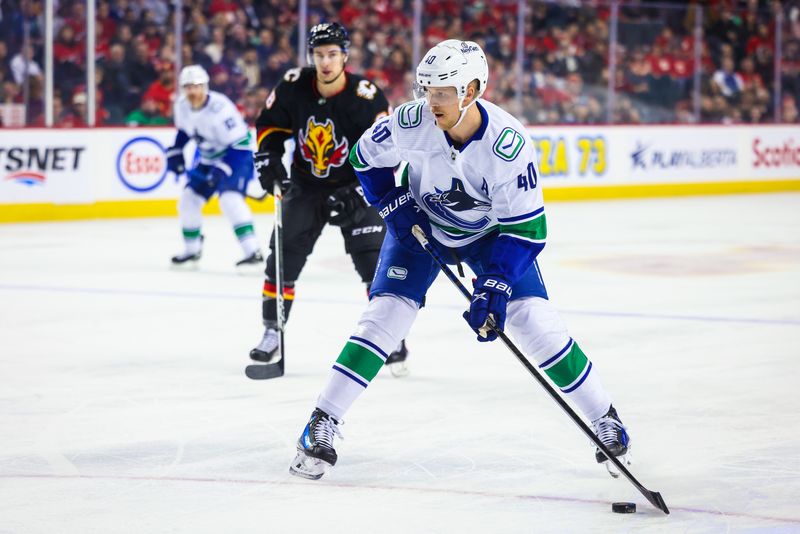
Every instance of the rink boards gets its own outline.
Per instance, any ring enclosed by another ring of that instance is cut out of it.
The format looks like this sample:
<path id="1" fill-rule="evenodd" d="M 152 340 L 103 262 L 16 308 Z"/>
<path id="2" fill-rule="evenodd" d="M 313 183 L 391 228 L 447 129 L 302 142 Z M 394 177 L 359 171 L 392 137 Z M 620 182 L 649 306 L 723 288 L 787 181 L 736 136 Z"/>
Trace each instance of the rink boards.
<path id="1" fill-rule="evenodd" d="M 800 127 L 779 125 L 560 126 L 530 126 L 527 132 L 538 150 L 539 179 L 547 201 L 663 196 L 765 192 L 800 190 Z M 0 222 L 101 218 L 163 216 L 176 215 L 176 200 L 185 180 L 166 171 L 165 149 L 174 141 L 175 129 L 165 128 L 4 129 L 0 135 Z M 250 201 L 255 212 L 270 212 L 273 205 L 268 201 Z M 209 214 L 220 212 L 214 200 L 205 208 Z M 193 146 L 186 146 L 186 162 L 192 161 Z M 255 180 L 251 188 L 255 197 L 262 192 Z"/>

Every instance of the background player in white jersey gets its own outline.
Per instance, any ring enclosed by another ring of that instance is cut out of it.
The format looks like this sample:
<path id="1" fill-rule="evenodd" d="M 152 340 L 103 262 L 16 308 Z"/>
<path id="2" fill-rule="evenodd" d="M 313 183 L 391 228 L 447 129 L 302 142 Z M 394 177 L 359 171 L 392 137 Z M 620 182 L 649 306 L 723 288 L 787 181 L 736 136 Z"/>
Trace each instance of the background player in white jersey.
<path id="1" fill-rule="evenodd" d="M 231 100 L 223 94 L 208 89 L 209 76 L 199 64 L 182 68 L 179 81 L 183 94 L 175 107 L 174 118 L 178 131 L 174 145 L 167 150 L 168 170 L 180 174 L 186 171 L 183 150 L 190 139 L 196 140 L 199 157 L 194 165 L 187 173 L 188 182 L 181 195 L 178 208 L 185 246 L 184 252 L 172 258 L 172 263 L 178 265 L 198 261 L 201 256 L 203 241 L 201 232 L 202 208 L 214 194 L 218 193 L 221 210 L 231 224 L 244 253 L 237 265 L 259 265 L 263 260 L 254 231 L 252 213 L 244 199 L 248 181 L 254 177 L 253 153 L 250 147 L 251 138 L 248 126 Z"/>
<path id="2" fill-rule="evenodd" d="M 519 121 L 495 105 L 479 99 L 488 82 L 488 66 L 483 51 L 475 42 L 447 40 L 429 50 L 416 70 L 421 99 L 399 106 L 392 116 L 378 121 L 353 147 L 350 158 L 370 202 L 378 207 L 388 229 L 370 294 L 371 299 L 354 332 L 342 350 L 297 445 L 298 453 L 289 470 L 295 475 L 316 480 L 338 459 L 332 440 L 345 413 L 378 372 L 387 354 L 408 332 L 440 268 L 411 234 L 412 227 L 419 224 L 441 256 L 467 263 L 476 274 L 471 305 L 464 317 L 482 342 L 497 339 L 494 331 L 485 332 L 490 315 L 500 330 L 507 330 L 592 424 L 597 435 L 616 457 L 627 455 L 629 438 L 592 364 L 569 335 L 557 312 L 550 304 L 536 260 L 545 243 L 546 224 L 534 148 Z M 402 161 L 408 161 L 408 170 L 402 185 L 396 187 L 392 169 Z M 610 464 L 598 449 L 595 460 Z"/>

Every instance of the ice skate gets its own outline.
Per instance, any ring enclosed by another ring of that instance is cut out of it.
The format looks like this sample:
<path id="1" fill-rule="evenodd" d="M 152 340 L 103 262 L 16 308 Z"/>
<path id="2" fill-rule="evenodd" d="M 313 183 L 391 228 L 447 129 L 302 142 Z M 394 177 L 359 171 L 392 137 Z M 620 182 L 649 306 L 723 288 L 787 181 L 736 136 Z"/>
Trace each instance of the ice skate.
<path id="1" fill-rule="evenodd" d="M 626 428 L 622 423 L 615 409 L 612 405 L 606 414 L 592 422 L 593 429 L 598 438 L 621 463 L 626 466 L 631 465 L 630 448 L 630 439 Z M 613 463 L 609 461 L 600 449 L 596 448 L 595 456 L 598 463 L 604 463 L 609 473 L 612 477 L 617 478 L 620 473 Z"/>
<path id="2" fill-rule="evenodd" d="M 337 425 L 343 424 L 317 407 L 312 414 L 310 419 L 297 443 L 297 454 L 289 469 L 290 473 L 296 476 L 313 480 L 321 478 L 329 467 L 333 467 L 337 460 L 337 454 L 333 446 L 334 436 L 343 437 Z"/>
<path id="3" fill-rule="evenodd" d="M 279 345 L 279 332 L 274 328 L 267 327 L 260 343 L 250 351 L 250 358 L 254 361 L 268 363 L 272 361 L 277 354 Z"/>
<path id="4" fill-rule="evenodd" d="M 247 267 L 254 266 L 261 267 L 264 262 L 263 256 L 259 250 L 256 251 L 236 263 L 236 267 Z"/>
<path id="5" fill-rule="evenodd" d="M 409 372 L 406 361 L 408 353 L 404 339 L 402 340 L 399 347 L 387 357 L 385 364 L 388 366 L 392 375 L 399 378 L 407 376 Z"/>
<path id="6" fill-rule="evenodd" d="M 202 253 L 202 247 L 204 240 L 204 236 L 200 235 L 200 245 L 195 252 L 190 252 L 191 247 L 187 246 L 187 250 L 181 254 L 176 255 L 171 258 L 172 267 L 184 269 L 186 268 L 191 269 L 197 267 L 197 262 L 201 259 Z"/>
<path id="7" fill-rule="evenodd" d="M 194 253 L 187 252 L 171 257 L 171 263 L 173 268 L 184 269 L 193 269 L 197 267 L 198 262 L 201 258 L 201 251 Z"/>

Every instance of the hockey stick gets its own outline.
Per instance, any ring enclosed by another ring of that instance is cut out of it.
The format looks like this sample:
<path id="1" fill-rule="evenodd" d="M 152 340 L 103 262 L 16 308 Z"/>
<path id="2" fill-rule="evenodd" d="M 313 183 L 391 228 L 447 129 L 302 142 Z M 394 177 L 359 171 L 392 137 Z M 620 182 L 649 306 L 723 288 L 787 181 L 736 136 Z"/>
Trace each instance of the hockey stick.
<path id="1" fill-rule="evenodd" d="M 660 493 L 651 491 L 644 487 L 616 457 L 607 448 L 575 412 L 547 381 L 536 368 L 504 333 L 496 327 L 490 316 L 489 326 L 497 335 L 518 360 L 539 383 L 551 397 L 582 431 L 602 452 L 653 506 L 669 515 L 669 511 Z M 418 225 L 414 225 L 412 232 L 420 244 L 436 262 L 442 271 L 468 301 L 471 301 L 472 295 L 450 269 L 429 242 L 424 232 Z"/>
<path id="2" fill-rule="evenodd" d="M 270 379 L 283 376 L 285 371 L 285 360 L 284 327 L 285 323 L 284 302 L 283 252 L 282 215 L 282 202 L 283 194 L 278 183 L 276 183 L 273 190 L 274 202 L 274 214 L 275 218 L 274 227 L 275 242 L 274 250 L 276 273 L 276 296 L 278 340 L 278 360 L 264 364 L 252 364 L 247 366 L 245 370 L 247 377 L 256 380 Z"/>

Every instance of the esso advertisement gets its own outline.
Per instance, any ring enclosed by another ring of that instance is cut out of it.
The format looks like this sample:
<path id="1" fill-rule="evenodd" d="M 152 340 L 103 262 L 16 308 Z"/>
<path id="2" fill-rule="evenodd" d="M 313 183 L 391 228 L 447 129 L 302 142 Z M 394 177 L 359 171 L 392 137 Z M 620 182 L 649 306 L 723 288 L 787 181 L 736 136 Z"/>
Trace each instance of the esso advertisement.
<path id="1" fill-rule="evenodd" d="M 800 128 L 773 127 L 754 132 L 747 148 L 749 152 L 748 158 L 752 173 L 758 177 L 800 178 Z"/>
<path id="2" fill-rule="evenodd" d="M 96 189 L 99 199 L 107 200 L 124 199 L 143 200 L 177 198 L 183 179 L 167 169 L 166 147 L 170 146 L 175 137 L 175 130 L 168 128 L 129 128 L 107 132 L 107 143 L 113 148 L 100 157 L 109 159 L 103 168 L 108 170 Z"/>
<path id="3" fill-rule="evenodd" d="M 158 188 L 166 178 L 167 172 L 165 149 L 157 139 L 143 136 L 133 138 L 124 144 L 118 154 L 116 164 L 117 176 L 126 187 L 135 192 L 144 193 Z"/>

